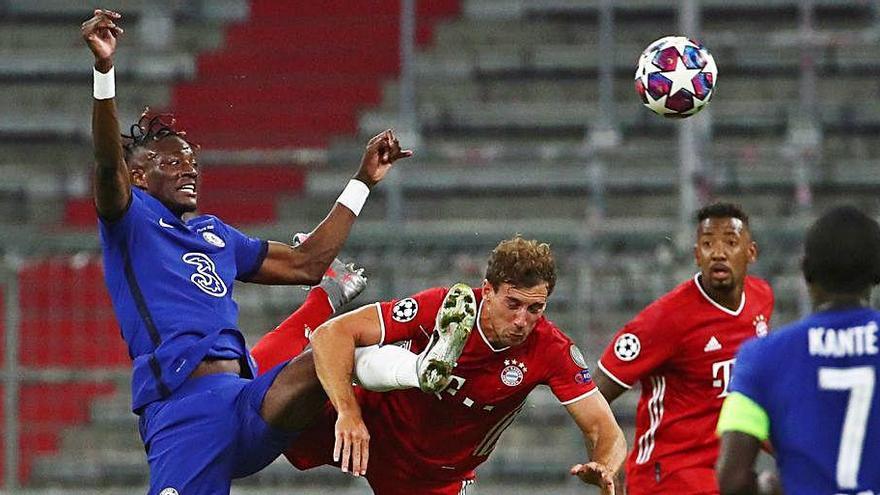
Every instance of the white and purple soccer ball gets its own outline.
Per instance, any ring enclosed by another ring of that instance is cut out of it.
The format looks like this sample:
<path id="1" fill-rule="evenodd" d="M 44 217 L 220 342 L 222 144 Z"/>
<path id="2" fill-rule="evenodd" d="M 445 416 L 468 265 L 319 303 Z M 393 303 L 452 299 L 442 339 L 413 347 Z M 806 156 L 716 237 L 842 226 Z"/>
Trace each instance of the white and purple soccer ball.
<path id="1" fill-rule="evenodd" d="M 714 93 L 714 89 L 717 83 L 717 69 L 714 59 L 710 53 L 701 43 L 682 36 L 667 36 L 652 43 L 643 51 L 639 58 L 635 78 L 636 90 L 644 105 L 656 113 L 666 117 L 683 118 L 696 114 L 706 106 Z"/>

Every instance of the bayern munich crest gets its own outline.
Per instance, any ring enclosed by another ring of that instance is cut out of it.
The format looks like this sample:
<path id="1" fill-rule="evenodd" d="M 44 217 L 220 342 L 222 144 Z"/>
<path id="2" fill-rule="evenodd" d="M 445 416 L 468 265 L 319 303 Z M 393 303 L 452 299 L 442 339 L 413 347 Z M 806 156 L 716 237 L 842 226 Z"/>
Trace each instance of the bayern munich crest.
<path id="1" fill-rule="evenodd" d="M 504 362 L 505 366 L 500 375 L 502 383 L 508 386 L 513 387 L 519 385 L 523 381 L 525 372 L 528 372 L 525 363 L 515 360 L 505 360 Z"/>
<path id="2" fill-rule="evenodd" d="M 614 345 L 614 351 L 616 356 L 623 361 L 631 361 L 639 355 L 640 351 L 640 340 L 636 335 L 629 333 L 624 333 L 617 338 Z"/>
<path id="3" fill-rule="evenodd" d="M 405 323 L 414 319 L 418 312 L 418 304 L 416 300 L 412 298 L 406 298 L 397 302 L 392 309 L 392 319 L 398 322 Z"/>
<path id="4" fill-rule="evenodd" d="M 763 338 L 768 334 L 769 330 L 769 326 L 766 321 L 766 319 L 763 315 L 759 315 L 754 319 L 753 323 L 755 327 L 755 331 L 757 336 Z"/>

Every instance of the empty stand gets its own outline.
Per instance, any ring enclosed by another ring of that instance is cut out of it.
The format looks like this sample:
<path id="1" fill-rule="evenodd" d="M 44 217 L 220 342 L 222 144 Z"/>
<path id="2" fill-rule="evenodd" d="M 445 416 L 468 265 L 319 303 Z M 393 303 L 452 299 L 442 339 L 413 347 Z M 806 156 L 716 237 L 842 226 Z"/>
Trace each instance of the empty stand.
<path id="1" fill-rule="evenodd" d="M 59 447 L 63 430 L 90 420 L 90 404 L 95 398 L 115 393 L 130 364 L 108 297 L 102 283 L 103 276 L 100 265 L 95 258 L 87 256 L 71 257 L 63 256 L 27 264 L 18 270 L 20 317 L 18 332 L 20 375 L 22 379 L 18 405 L 21 456 L 19 467 L 22 481 L 28 481 L 37 456 L 53 454 Z"/>
<path id="2" fill-rule="evenodd" d="M 250 19 L 227 28 L 225 46 L 219 50 L 199 56 L 196 80 L 175 90 L 171 104 L 193 137 L 207 147 L 222 149 L 298 147 L 325 147 L 333 136 L 354 133 L 359 110 L 378 103 L 380 85 L 384 79 L 394 77 L 399 69 L 399 2 L 373 1 L 359 3 L 356 13 L 347 2 L 321 2 L 304 5 L 257 0 L 252 3 Z M 434 23 L 439 19 L 457 13 L 458 0 L 419 2 L 418 41 L 429 42 Z"/>
<path id="3" fill-rule="evenodd" d="M 415 156 L 397 170 L 403 202 L 402 219 L 388 223 L 388 185 L 375 188 L 341 256 L 366 266 L 371 283 L 359 303 L 400 296 L 430 286 L 461 281 L 479 284 L 489 248 L 516 232 L 551 241 L 560 264 L 560 278 L 547 314 L 579 342 L 592 364 L 619 325 L 694 271 L 688 248 L 678 244 L 678 122 L 664 121 L 641 107 L 631 84 L 636 57 L 645 45 L 676 26 L 675 4 L 664 0 L 615 0 L 615 53 L 598 53 L 598 3 L 575 0 L 420 0 L 415 67 L 420 139 Z M 136 48 L 134 39 L 120 49 L 119 103 L 124 122 L 132 121 L 144 105 L 173 110 L 203 153 L 202 209 L 254 234 L 280 240 L 321 220 L 356 167 L 367 138 L 398 122 L 398 1 L 358 1 L 358 12 L 345 0 L 306 3 L 258 0 L 216 2 L 218 13 L 207 20 L 176 10 L 174 45 L 164 52 Z M 702 37 L 719 62 L 719 92 L 702 115 L 710 130 L 700 182 L 706 197 L 741 201 L 750 213 L 762 256 L 753 271 L 769 279 L 778 293 L 774 327 L 793 319 L 801 312 L 800 237 L 808 216 L 798 211 L 791 132 L 799 105 L 801 50 L 796 43 L 798 0 L 703 0 Z M 0 14 L 0 82 L 0 164 L 5 174 L 0 190 L 3 248 L 42 255 L 52 245 L 63 251 L 96 250 L 94 209 L 90 195 L 89 55 L 70 31 L 82 14 L 70 2 L 7 0 Z M 853 202 L 875 216 L 880 212 L 880 145 L 875 137 L 880 126 L 876 6 L 861 0 L 816 0 L 816 21 L 825 41 L 813 51 L 818 71 L 816 122 L 822 134 L 816 164 L 809 176 L 814 211 L 842 201 Z M 20 416 L 34 426 L 24 438 L 22 470 L 34 486 L 142 487 L 147 473 L 125 384 L 99 375 L 100 380 L 25 385 Z M 23 290 L 22 365 L 39 369 L 125 369 L 128 360 L 107 302 L 98 265 L 92 260 L 82 266 L 52 258 L 25 268 Z M 548 393 L 536 393 L 481 472 L 482 494 L 491 482 L 544 483 L 529 489 L 535 493 L 567 493 L 565 469 L 584 455 L 575 426 Z M 271 288 L 236 285 L 242 327 L 250 345 L 297 306 L 306 294 L 297 288 Z M 598 70 L 605 63 L 614 67 L 614 111 L 622 142 L 606 150 L 584 145 L 598 119 Z M 332 471 L 298 473 L 281 461 L 241 485 L 246 487 L 330 482 L 338 491 L 364 488 Z M 619 418 L 631 422 L 637 393 L 629 393 L 614 405 Z M 116 5 L 136 20 L 149 11 L 145 3 L 125 1 Z M 62 406 L 49 409 L 46 396 Z M 18 20 L 40 13 L 27 24 Z"/>

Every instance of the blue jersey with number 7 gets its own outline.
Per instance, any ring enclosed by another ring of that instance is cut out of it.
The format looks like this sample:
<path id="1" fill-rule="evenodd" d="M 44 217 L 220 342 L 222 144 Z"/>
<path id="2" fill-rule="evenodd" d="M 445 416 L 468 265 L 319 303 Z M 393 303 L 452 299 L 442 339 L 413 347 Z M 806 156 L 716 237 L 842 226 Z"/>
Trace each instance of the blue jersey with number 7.
<path id="1" fill-rule="evenodd" d="M 747 396 L 765 411 L 769 419 L 769 436 L 775 450 L 785 493 L 868 495 L 880 494 L 880 394 L 877 389 L 880 367 L 880 313 L 867 307 L 819 312 L 775 332 L 764 338 L 746 343 L 739 352 L 730 390 Z"/>
<path id="2" fill-rule="evenodd" d="M 234 280 L 246 280 L 259 270 L 267 251 L 267 242 L 248 237 L 211 215 L 199 216 L 184 222 L 153 197 L 137 188 L 132 188 L 131 203 L 122 217 L 113 221 L 99 220 L 106 284 L 133 363 L 132 388 L 132 408 L 137 412 L 149 403 L 166 397 L 181 384 L 206 356 L 227 359 L 241 359 L 247 373 L 254 374 L 253 365 L 241 334 L 237 328 L 238 308 L 232 297 Z"/>

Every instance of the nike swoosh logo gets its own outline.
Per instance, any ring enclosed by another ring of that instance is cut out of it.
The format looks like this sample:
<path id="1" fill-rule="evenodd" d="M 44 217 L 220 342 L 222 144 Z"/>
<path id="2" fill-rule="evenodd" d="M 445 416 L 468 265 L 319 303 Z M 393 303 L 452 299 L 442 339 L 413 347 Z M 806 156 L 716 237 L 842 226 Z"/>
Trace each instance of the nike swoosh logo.
<path id="1" fill-rule="evenodd" d="M 165 222 L 163 218 L 161 218 L 158 220 L 158 224 L 163 227 L 168 228 L 174 228 L 174 226 Z"/>

